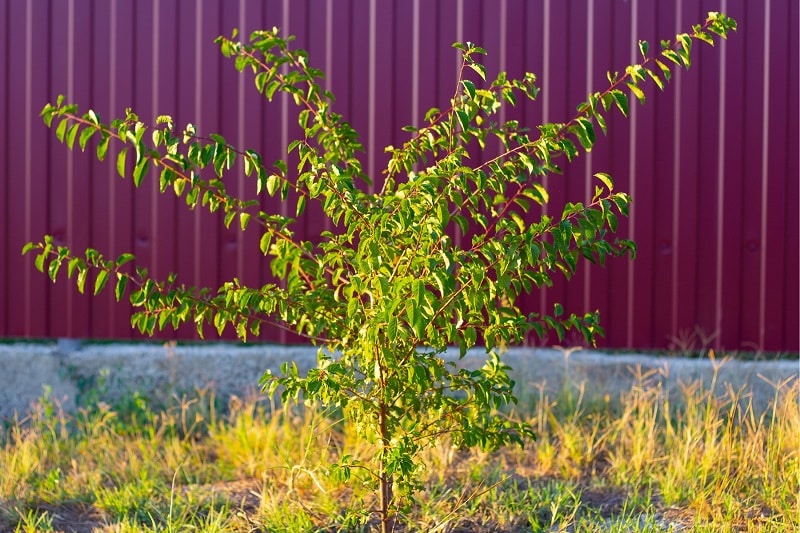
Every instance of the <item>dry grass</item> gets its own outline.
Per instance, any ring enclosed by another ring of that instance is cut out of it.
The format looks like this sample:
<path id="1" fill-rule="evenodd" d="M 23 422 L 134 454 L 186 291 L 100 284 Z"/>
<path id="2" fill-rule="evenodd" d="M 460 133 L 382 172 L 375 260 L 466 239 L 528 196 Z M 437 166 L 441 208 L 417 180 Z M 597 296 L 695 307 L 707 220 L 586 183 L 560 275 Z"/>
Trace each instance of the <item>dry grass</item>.
<path id="1" fill-rule="evenodd" d="M 556 397 L 548 397 L 541 388 L 517 415 L 529 417 L 540 438 L 523 448 L 506 449 L 492 455 L 454 450 L 445 440 L 424 454 L 428 482 L 412 504 L 402 512 L 404 531 L 470 532 L 475 531 L 800 531 L 800 383 L 776 384 L 771 410 L 755 413 L 745 391 L 703 389 L 697 384 L 686 384 L 680 398 L 669 398 L 642 375 L 638 384 L 619 398 L 585 399 L 579 388 L 567 387 Z M 344 453 L 368 459 L 374 451 L 354 439 L 336 419 L 316 410 L 293 407 L 273 411 L 263 398 L 233 398 L 223 410 L 210 391 L 200 391 L 189 397 L 173 398 L 161 408 L 138 396 L 113 407 L 98 401 L 74 416 L 65 415 L 54 400 L 45 396 L 34 414 L 5 427 L 0 454 L 0 531 L 131 532 L 160 531 L 361 531 L 375 523 L 367 510 L 374 507 L 373 487 L 368 473 L 356 470 L 349 485 L 337 483 L 329 469 Z"/>

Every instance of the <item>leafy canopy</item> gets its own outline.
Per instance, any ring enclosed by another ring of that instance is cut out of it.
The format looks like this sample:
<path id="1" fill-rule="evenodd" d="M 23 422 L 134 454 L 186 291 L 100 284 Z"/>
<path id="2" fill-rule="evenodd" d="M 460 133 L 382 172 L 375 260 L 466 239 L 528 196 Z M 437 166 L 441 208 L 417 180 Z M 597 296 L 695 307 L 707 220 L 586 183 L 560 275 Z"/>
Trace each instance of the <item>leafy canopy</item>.
<path id="1" fill-rule="evenodd" d="M 648 43 L 640 41 L 641 62 L 609 76 L 607 88 L 589 95 L 569 122 L 544 124 L 530 131 L 514 120 L 497 122 L 501 108 L 538 95 L 534 74 L 510 80 L 504 72 L 490 80 L 480 58 L 486 51 L 470 43 L 454 45 L 463 57 L 455 89 L 447 108 L 428 110 L 423 127 L 408 127 L 409 138 L 402 146 L 385 148 L 391 157 L 375 193 L 367 192 L 374 176 L 366 176 L 359 154 L 364 150 L 354 129 L 333 109 L 334 97 L 320 86 L 321 72 L 311 67 L 306 51 L 292 49 L 277 29 L 254 32 L 246 43 L 223 37 L 216 39 L 223 55 L 234 59 L 235 68 L 253 72 L 256 89 L 269 100 L 287 93 L 299 108 L 297 120 L 304 134 L 286 147 L 298 162 L 292 170 L 284 159 L 267 164 L 254 149 L 231 146 L 220 134 L 201 135 L 191 123 L 179 129 L 170 116 L 162 116 L 150 127 L 129 109 L 124 117 L 104 124 L 93 110 L 83 113 L 60 97 L 41 111 L 44 121 L 69 148 L 87 149 L 93 136 L 97 159 L 105 160 L 112 142 L 121 147 L 115 156 L 118 173 L 140 186 L 151 170 L 158 173 L 161 192 L 172 192 L 190 207 L 220 212 L 225 225 L 237 224 L 243 232 L 255 225 L 261 233 L 260 248 L 278 282 L 250 288 L 235 278 L 216 288 L 186 287 L 174 276 L 154 281 L 129 253 L 110 260 L 91 248 L 80 256 L 48 237 L 23 249 L 36 252 L 35 266 L 55 280 L 63 267 L 82 293 L 92 270 L 95 295 L 112 280 L 118 301 L 127 295 L 136 310 L 131 325 L 146 334 L 192 321 L 200 334 L 209 323 L 219 332 L 230 326 L 243 341 L 266 325 L 289 329 L 320 345 L 317 368 L 301 376 L 295 363 L 284 363 L 280 377 L 267 372 L 261 384 L 271 393 L 341 409 L 362 437 L 380 444 L 372 479 L 381 486 L 383 518 L 390 521 L 388 507 L 420 486 L 417 453 L 445 433 L 458 445 L 492 449 L 533 435 L 526 424 L 496 414 L 498 409 L 515 400 L 508 367 L 497 354 L 499 348 L 551 330 L 561 339 L 567 329 L 576 329 L 590 342 L 603 333 L 595 314 L 565 316 L 557 303 L 551 314 L 524 314 L 516 304 L 518 296 L 552 284 L 553 275 L 572 276 L 581 258 L 602 264 L 608 256 L 635 254 L 633 242 L 613 238 L 620 215 L 627 216 L 631 198 L 615 189 L 610 175 L 598 172 L 592 200 L 567 204 L 559 215 L 542 214 L 549 198 L 542 179 L 593 147 L 612 107 L 628 115 L 629 92 L 644 104 L 646 79 L 663 91 L 674 65 L 688 69 L 693 39 L 713 44 L 712 33 L 724 37 L 737 26 L 723 14 L 710 13 L 704 24 L 661 44 L 660 55 L 649 55 Z M 293 227 L 310 202 L 317 202 L 336 230 L 323 232 L 314 240 L 299 240 Z M 470 371 L 441 358 L 448 346 L 458 346 L 462 356 L 481 340 L 489 354 L 484 366 Z M 229 172 L 243 172 L 253 180 L 250 198 L 240 198 L 228 191 Z M 262 210 L 259 199 L 266 194 L 289 204 L 291 216 Z M 472 163 L 469 151 L 484 151 L 489 143 L 502 147 L 498 156 Z M 346 480 L 360 460 L 347 456 L 332 470 Z"/>

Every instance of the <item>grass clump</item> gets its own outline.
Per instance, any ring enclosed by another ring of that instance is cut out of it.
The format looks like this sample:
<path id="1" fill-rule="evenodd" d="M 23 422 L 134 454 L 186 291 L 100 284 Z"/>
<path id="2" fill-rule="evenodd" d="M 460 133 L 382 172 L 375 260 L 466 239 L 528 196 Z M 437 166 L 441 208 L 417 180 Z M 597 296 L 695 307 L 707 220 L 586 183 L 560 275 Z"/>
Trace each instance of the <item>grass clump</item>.
<path id="1" fill-rule="evenodd" d="M 475 531 L 635 531 L 800 531 L 800 384 L 796 381 L 774 384 L 774 396 L 768 411 L 756 412 L 746 391 L 716 390 L 716 385 L 686 384 L 675 398 L 642 375 L 636 385 L 617 398 L 585 398 L 580 387 L 567 387 L 557 396 L 549 396 L 542 387 L 523 411 L 497 415 L 526 418 L 538 432 L 538 438 L 523 449 L 509 448 L 493 454 L 454 449 L 445 438 L 425 453 L 426 486 L 402 512 L 400 531 L 470 532 Z M 268 531 L 368 531 L 379 526 L 370 472 L 354 468 L 346 485 L 331 467 L 346 455 L 365 458 L 376 452 L 348 432 L 335 413 L 294 405 L 275 408 L 259 397 L 231 398 L 223 409 L 212 392 L 203 390 L 158 403 L 137 395 L 113 406 L 97 401 L 73 415 L 65 414 L 55 399 L 45 394 L 33 414 L 4 426 L 0 451 L 0 531 L 140 532 L 161 531 L 247 532 Z"/>

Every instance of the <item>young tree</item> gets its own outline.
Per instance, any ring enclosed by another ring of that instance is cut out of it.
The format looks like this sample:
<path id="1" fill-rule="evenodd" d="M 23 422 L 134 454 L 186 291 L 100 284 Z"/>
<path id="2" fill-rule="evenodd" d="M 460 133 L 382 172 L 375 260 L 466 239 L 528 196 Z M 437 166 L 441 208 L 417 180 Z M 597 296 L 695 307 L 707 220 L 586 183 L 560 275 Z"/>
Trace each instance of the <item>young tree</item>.
<path id="1" fill-rule="evenodd" d="M 471 43 L 454 45 L 463 56 L 455 91 L 447 108 L 429 110 L 422 128 L 406 128 L 411 138 L 400 147 L 386 147 L 391 156 L 377 193 L 369 193 L 360 185 L 371 182 L 356 154 L 363 149 L 353 128 L 332 110 L 333 96 L 318 85 L 323 73 L 311 67 L 306 52 L 292 49 L 277 29 L 253 32 L 247 44 L 219 36 L 222 55 L 234 58 L 237 70 L 252 69 L 257 90 L 271 101 L 277 93 L 288 93 L 297 105 L 303 136 L 287 146 L 300 162 L 292 173 L 283 159 L 268 166 L 255 150 L 234 147 L 218 134 L 201 135 L 191 124 L 179 130 L 169 116 L 160 116 L 155 126 L 147 126 L 129 109 L 125 117 L 104 124 L 93 110 L 83 113 L 60 97 L 43 108 L 42 117 L 68 147 L 85 149 L 96 136 L 96 156 L 103 161 L 112 142 L 122 145 L 115 162 L 121 178 L 131 174 L 137 188 L 151 169 L 160 170 L 160 189 L 183 198 L 188 206 L 223 212 L 226 227 L 236 222 L 243 232 L 255 223 L 261 232 L 260 247 L 274 275 L 284 283 L 251 288 L 234 279 L 217 288 L 185 287 L 174 274 L 164 281 L 152 279 L 144 268 L 131 268 L 132 254 L 109 260 L 92 248 L 79 256 L 46 235 L 41 243 L 26 245 L 22 253 L 36 251 L 35 266 L 55 281 L 63 265 L 82 293 L 92 270 L 95 295 L 111 280 L 118 300 L 127 294 L 136 309 L 131 325 L 146 334 L 192 321 L 201 334 L 206 323 L 221 331 L 231 326 L 242 341 L 265 325 L 287 328 L 319 345 L 318 366 L 301 376 L 295 363 L 283 364 L 279 377 L 267 372 L 260 381 L 266 391 L 341 409 L 360 437 L 378 444 L 378 454 L 364 463 L 347 455 L 332 469 L 346 480 L 354 466 L 369 469 L 380 492 L 379 511 L 384 532 L 392 529 L 397 506 L 420 487 L 418 452 L 445 434 L 458 446 L 492 449 L 510 443 L 522 444 L 533 433 L 527 424 L 498 415 L 498 409 L 515 401 L 509 369 L 496 350 L 522 341 L 528 333 L 553 330 L 561 340 L 566 329 L 576 329 L 590 342 L 603 333 L 595 314 L 565 316 L 557 303 L 551 315 L 525 314 L 516 305 L 517 296 L 551 284 L 554 273 L 572 276 L 581 257 L 602 264 L 608 255 L 634 255 L 634 243 L 613 238 L 619 215 L 628 215 L 630 197 L 613 189 L 612 177 L 600 172 L 591 203 L 567 203 L 559 217 L 540 214 L 549 197 L 541 178 L 595 145 L 597 129 L 606 134 L 606 115 L 613 106 L 627 116 L 629 91 L 644 104 L 643 82 L 649 78 L 662 90 L 674 64 L 688 69 L 693 39 L 713 44 L 712 34 L 725 37 L 737 24 L 723 14 L 710 13 L 705 23 L 662 44 L 659 56 L 650 56 L 647 42 L 639 42 L 643 59 L 620 74 L 608 74 L 609 86 L 588 96 L 568 123 L 544 124 L 529 132 L 515 121 L 495 122 L 499 109 L 522 98 L 537 98 L 534 74 L 511 80 L 503 72 L 489 82 L 479 58 L 485 51 Z M 258 198 L 264 193 L 294 204 L 291 211 L 299 216 L 310 202 L 318 202 L 336 229 L 307 242 L 296 237 L 292 217 L 260 210 Z M 484 367 L 469 371 L 441 358 L 448 346 L 458 346 L 462 355 L 481 340 L 488 354 Z M 229 193 L 225 175 L 238 158 L 253 181 L 253 196 L 247 200 Z M 491 138 L 499 142 L 502 153 L 480 164 L 470 163 L 468 149 L 484 149 Z M 472 237 L 459 245 L 451 236 L 454 230 Z M 464 76 L 469 69 L 478 74 L 475 82 Z"/>

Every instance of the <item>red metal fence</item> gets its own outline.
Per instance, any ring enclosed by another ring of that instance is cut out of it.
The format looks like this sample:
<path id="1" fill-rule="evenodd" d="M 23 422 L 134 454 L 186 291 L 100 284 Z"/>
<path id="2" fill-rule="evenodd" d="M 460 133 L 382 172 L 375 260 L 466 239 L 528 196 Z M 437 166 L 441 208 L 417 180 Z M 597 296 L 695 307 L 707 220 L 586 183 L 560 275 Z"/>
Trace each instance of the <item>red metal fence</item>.
<path id="1" fill-rule="evenodd" d="M 565 175 L 547 178 L 554 204 L 587 197 L 592 172 L 608 171 L 634 199 L 633 213 L 619 231 L 640 244 L 637 261 L 614 260 L 605 268 L 582 268 L 573 281 L 525 298 L 531 311 L 558 301 L 576 313 L 600 308 L 607 335 L 604 345 L 615 348 L 694 347 L 794 351 L 799 350 L 798 221 L 798 3 L 794 0 L 678 0 L 661 2 L 640 0 L 174 0 L 0 0 L 0 107 L 0 336 L 131 338 L 128 306 L 115 304 L 110 294 L 99 298 L 80 295 L 68 282 L 52 286 L 19 251 L 24 243 L 48 232 L 79 250 L 90 245 L 112 256 L 129 250 L 156 275 L 176 271 L 185 283 L 214 286 L 235 276 L 253 284 L 266 281 L 265 264 L 258 251 L 259 234 L 226 231 L 217 217 L 184 210 L 177 199 L 158 195 L 154 182 L 134 194 L 130 181 L 116 179 L 113 164 L 96 164 L 91 154 L 69 153 L 37 117 L 40 108 L 60 94 L 107 119 L 132 106 L 147 122 L 164 113 L 224 135 L 232 144 L 260 148 L 268 161 L 277 158 L 295 130 L 287 104 L 264 105 L 248 79 L 221 57 L 212 41 L 219 34 L 277 26 L 297 36 L 296 46 L 309 50 L 313 63 L 328 72 L 327 85 L 338 97 L 336 108 L 358 129 L 368 150 L 365 168 L 377 176 L 386 158 L 382 147 L 402 142 L 402 125 L 417 123 L 429 107 L 445 105 L 453 91 L 458 56 L 450 46 L 455 40 L 479 42 L 489 51 L 488 71 L 537 72 L 542 90 L 538 104 L 510 112 L 529 125 L 565 120 L 590 90 L 602 88 L 606 70 L 621 70 L 638 55 L 637 38 L 656 43 L 703 20 L 709 10 L 725 11 L 740 22 L 740 32 L 715 49 L 697 45 L 693 69 L 678 73 L 664 94 L 651 93 L 646 107 L 632 106 L 630 119 L 613 118 L 609 134 L 589 156 L 578 160 Z M 302 223 L 315 233 L 319 228 L 311 211 Z M 244 193 L 252 184 L 240 178 L 236 186 Z M 273 330 L 266 339 L 289 341 Z M 265 199 L 265 208 L 281 208 Z"/>

